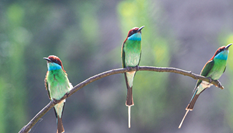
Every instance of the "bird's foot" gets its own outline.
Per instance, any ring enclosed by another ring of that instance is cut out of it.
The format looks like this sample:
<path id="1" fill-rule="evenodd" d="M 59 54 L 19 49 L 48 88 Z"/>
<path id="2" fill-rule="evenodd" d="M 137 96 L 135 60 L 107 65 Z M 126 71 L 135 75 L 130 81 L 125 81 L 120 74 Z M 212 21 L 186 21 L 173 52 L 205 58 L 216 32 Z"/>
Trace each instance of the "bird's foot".
<path id="1" fill-rule="evenodd" d="M 126 67 L 129 72 L 131 71 L 135 71 L 132 69 L 136 69 L 137 72 L 139 70 L 139 66 L 132 67 L 128 66 Z"/>
<path id="2" fill-rule="evenodd" d="M 137 64 L 136 69 L 137 72 L 139 70 L 139 66 Z"/>
<path id="3" fill-rule="evenodd" d="M 126 67 L 128 71 L 132 71 L 132 67 L 126 66 L 128 67 Z"/>
<path id="4" fill-rule="evenodd" d="M 69 95 L 68 91 L 65 95 L 65 97 L 66 99 Z"/>
<path id="5" fill-rule="evenodd" d="M 213 79 L 209 77 L 208 76 L 209 82 L 209 83 L 213 82 Z"/>
<path id="6" fill-rule="evenodd" d="M 53 98 L 53 103 L 55 104 L 59 103 L 59 100 Z"/>

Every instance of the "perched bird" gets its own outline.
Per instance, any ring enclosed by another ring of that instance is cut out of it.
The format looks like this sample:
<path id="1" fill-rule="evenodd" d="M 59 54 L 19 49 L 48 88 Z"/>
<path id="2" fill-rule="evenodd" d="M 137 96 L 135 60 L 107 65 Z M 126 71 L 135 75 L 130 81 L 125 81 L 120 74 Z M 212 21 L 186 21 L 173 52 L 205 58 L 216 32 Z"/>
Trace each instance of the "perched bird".
<path id="1" fill-rule="evenodd" d="M 233 44 L 229 44 L 229 45 L 218 48 L 213 57 L 206 63 L 201 72 L 201 75 L 211 79 L 212 80 L 218 80 L 225 71 L 226 67 L 227 57 L 228 59 L 229 47 Z M 181 127 L 183 122 L 188 112 L 193 110 L 194 106 L 196 101 L 199 96 L 203 91 L 213 85 L 208 82 L 200 80 L 198 80 L 194 89 L 194 93 L 190 101 L 190 102 L 186 108 L 186 112 L 179 126 L 180 129 Z"/>
<path id="2" fill-rule="evenodd" d="M 141 57 L 141 30 L 145 27 L 143 26 L 139 28 L 137 27 L 133 28 L 129 31 L 127 36 L 124 42 L 123 43 L 121 52 L 122 56 L 122 62 L 123 68 L 132 67 L 138 67 Z M 133 81 L 136 71 L 131 71 L 133 72 L 128 72 L 124 73 L 125 77 L 126 84 L 127 88 L 127 93 L 126 106 L 128 106 L 128 126 L 130 129 L 131 124 L 130 123 L 130 112 L 131 106 L 133 106 L 134 105 L 132 93 Z"/>
<path id="3" fill-rule="evenodd" d="M 68 92 L 73 88 L 72 84 L 70 83 L 65 70 L 64 69 L 61 61 L 57 56 L 51 55 L 48 57 L 44 57 L 43 59 L 47 60 L 47 64 L 48 70 L 44 82 L 45 80 L 45 86 L 48 92 L 48 93 L 50 100 L 59 100 Z M 62 122 L 62 117 L 63 109 L 65 104 L 65 100 L 62 101 L 54 106 L 54 109 L 56 117 L 57 127 L 57 133 L 62 133 L 65 131 Z"/>

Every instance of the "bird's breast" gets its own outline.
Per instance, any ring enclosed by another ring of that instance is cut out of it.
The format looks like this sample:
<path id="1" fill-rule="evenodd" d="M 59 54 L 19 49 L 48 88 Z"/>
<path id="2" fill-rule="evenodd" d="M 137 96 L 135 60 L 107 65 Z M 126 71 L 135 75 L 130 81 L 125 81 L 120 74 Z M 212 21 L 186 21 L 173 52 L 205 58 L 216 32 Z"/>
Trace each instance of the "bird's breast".
<path id="1" fill-rule="evenodd" d="M 130 41 L 128 40 L 125 45 L 124 49 L 125 55 L 125 64 L 126 66 L 130 66 L 133 67 L 138 65 L 140 61 L 141 51 L 141 42 L 139 41 Z"/>
<path id="2" fill-rule="evenodd" d="M 208 77 L 210 77 L 214 80 L 218 80 L 220 78 L 224 71 L 226 67 L 226 60 L 216 59 L 214 60 L 214 64 L 211 70 L 207 76 Z"/>
<path id="3" fill-rule="evenodd" d="M 72 86 L 69 81 L 66 75 L 63 71 L 57 72 L 49 71 L 49 73 L 47 79 L 48 83 L 48 87 L 51 99 L 52 98 L 54 98 L 58 100 L 64 96 L 67 92 L 69 92 L 72 87 Z"/>

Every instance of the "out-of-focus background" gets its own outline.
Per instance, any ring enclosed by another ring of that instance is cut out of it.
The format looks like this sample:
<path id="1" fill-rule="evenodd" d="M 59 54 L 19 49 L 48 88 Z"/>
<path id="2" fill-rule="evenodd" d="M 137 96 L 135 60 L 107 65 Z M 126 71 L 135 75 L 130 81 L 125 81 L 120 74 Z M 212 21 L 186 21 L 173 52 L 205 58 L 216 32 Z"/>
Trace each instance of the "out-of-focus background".
<path id="1" fill-rule="evenodd" d="M 129 30 L 134 27 L 146 26 L 142 31 L 142 51 L 141 66 L 175 67 L 191 71 L 198 74 L 204 65 L 213 55 L 218 47 L 233 42 L 233 2 L 228 0 L 134 0 L 121 1 L 117 0 L 48 0 L 34 1 L 12 0 L 0 0 L 0 7 L 0 125 L 0 133 L 16 133 L 37 113 L 50 101 L 44 86 L 44 78 L 47 70 L 46 61 L 42 58 L 52 54 L 58 56 L 63 62 L 64 67 L 73 85 L 77 84 L 91 76 L 107 70 L 121 67 L 121 46 Z M 226 71 L 220 79 L 226 89 L 222 90 L 213 86 L 205 91 L 199 98 L 193 111 L 188 114 L 181 129 L 177 128 L 185 112 L 185 109 L 191 98 L 196 81 L 192 78 L 177 74 L 140 71 L 136 74 L 133 91 L 135 105 L 132 108 L 132 127 L 128 130 L 127 123 L 127 109 L 125 105 L 126 93 L 126 87 L 123 74 L 112 75 L 92 83 L 83 88 L 68 98 L 63 115 L 63 123 L 67 133 L 143 133 L 147 132 L 172 133 L 226 133 L 233 132 L 233 75 L 233 48 L 231 47 Z M 56 124 L 54 112 L 51 110 L 32 128 L 31 133 L 49 133 L 56 132 Z"/>

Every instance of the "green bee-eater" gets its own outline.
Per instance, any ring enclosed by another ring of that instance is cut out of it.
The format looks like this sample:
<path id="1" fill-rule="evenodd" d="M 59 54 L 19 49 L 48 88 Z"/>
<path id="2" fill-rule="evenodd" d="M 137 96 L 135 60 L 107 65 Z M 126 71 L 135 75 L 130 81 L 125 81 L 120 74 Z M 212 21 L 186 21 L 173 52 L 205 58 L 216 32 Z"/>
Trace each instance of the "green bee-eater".
<path id="1" fill-rule="evenodd" d="M 45 86 L 48 92 L 48 93 L 50 100 L 56 99 L 54 100 L 59 100 L 68 92 L 73 88 L 72 84 L 70 83 L 66 73 L 64 69 L 61 61 L 57 56 L 51 55 L 47 58 L 46 57 L 43 59 L 47 60 L 47 64 L 48 70 L 45 79 Z M 56 114 L 57 129 L 57 133 L 62 133 L 65 131 L 62 122 L 62 115 L 65 102 L 65 100 L 62 101 L 54 106 L 55 116 Z"/>
<path id="2" fill-rule="evenodd" d="M 127 36 L 122 46 L 122 53 L 121 51 L 122 57 L 122 62 L 123 68 L 132 67 L 138 67 L 141 57 L 141 30 L 142 30 L 144 26 L 140 27 L 141 28 L 136 27 L 134 28 L 129 31 Z M 124 73 L 125 77 L 126 84 L 127 88 L 127 93 L 126 106 L 128 106 L 128 126 L 130 129 L 130 112 L 131 106 L 133 106 L 134 105 L 132 93 L 133 81 L 136 71 L 131 71 L 133 72 L 128 72 Z"/>
<path id="3" fill-rule="evenodd" d="M 226 67 L 227 60 L 229 51 L 228 48 L 233 44 L 229 44 L 229 45 L 218 48 L 213 57 L 206 63 L 201 72 L 201 75 L 207 77 L 212 79 L 210 80 L 218 80 L 225 71 Z M 192 97 L 190 102 L 186 108 L 186 112 L 179 126 L 179 128 L 181 127 L 184 120 L 188 112 L 193 110 L 195 103 L 200 94 L 206 89 L 213 85 L 208 82 L 200 80 L 198 80 L 194 89 L 194 93 Z"/>

